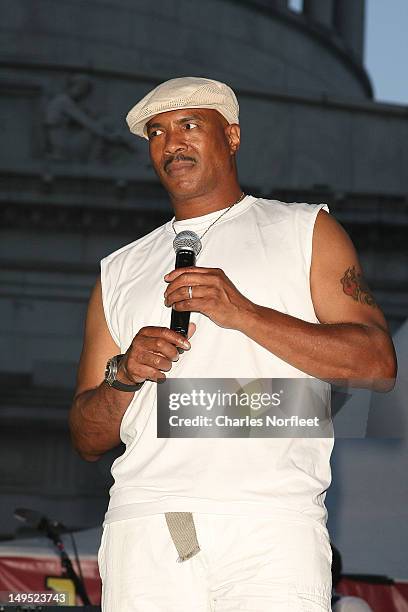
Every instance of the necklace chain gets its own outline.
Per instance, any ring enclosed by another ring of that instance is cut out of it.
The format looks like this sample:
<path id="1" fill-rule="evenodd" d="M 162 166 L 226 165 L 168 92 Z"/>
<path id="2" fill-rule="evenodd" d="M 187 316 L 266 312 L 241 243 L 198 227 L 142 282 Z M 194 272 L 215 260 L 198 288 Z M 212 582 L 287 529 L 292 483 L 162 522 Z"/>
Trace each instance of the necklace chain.
<path id="1" fill-rule="evenodd" d="M 215 223 L 216 223 L 225 215 L 237 204 L 241 202 L 244 198 L 246 193 L 242 192 L 238 200 L 229 206 L 226 210 L 222 212 L 220 216 L 218 217 L 213 221 L 199 238 L 201 240 Z M 177 233 L 176 230 L 174 226 L 176 220 L 174 219 L 172 223 L 172 227 L 175 234 L 177 237 Z"/>

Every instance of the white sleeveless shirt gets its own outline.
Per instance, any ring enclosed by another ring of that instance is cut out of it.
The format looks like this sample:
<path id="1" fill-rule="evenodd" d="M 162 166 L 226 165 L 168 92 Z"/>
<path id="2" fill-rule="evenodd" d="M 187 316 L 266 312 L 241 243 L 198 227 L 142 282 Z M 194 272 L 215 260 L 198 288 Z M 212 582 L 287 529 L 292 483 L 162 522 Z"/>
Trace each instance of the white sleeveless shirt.
<path id="1" fill-rule="evenodd" d="M 331 480 L 330 459 L 334 438 L 156 438 L 156 384 L 147 380 L 141 390 L 135 394 L 122 419 L 120 436 L 127 449 L 112 465 L 113 486 L 110 491 L 110 502 L 104 523 L 151 514 L 176 511 L 267 516 L 283 513 L 287 517 L 307 517 L 325 526 L 327 517 L 324 499 Z M 209 230 L 203 239 L 203 248 L 197 260 L 197 266 L 221 268 L 241 293 L 253 302 L 313 323 L 318 323 L 311 298 L 309 273 L 311 262 L 313 228 L 318 211 L 328 206 L 302 203 L 286 203 L 246 196 Z M 173 229 L 169 222 L 101 260 L 102 298 L 107 325 L 114 340 L 123 354 L 140 328 L 149 325 L 169 327 L 171 310 L 164 305 L 165 274 L 174 268 Z M 191 341 L 191 349 L 180 356 L 166 376 L 184 378 L 310 378 L 307 374 L 286 363 L 238 331 L 219 327 L 203 314 L 191 313 L 191 320 L 198 327 Z M 174 222 L 177 233 L 188 228 L 200 235 L 223 211 L 218 211 L 200 217 Z M 330 401 L 330 386 L 323 383 L 327 406 Z"/>

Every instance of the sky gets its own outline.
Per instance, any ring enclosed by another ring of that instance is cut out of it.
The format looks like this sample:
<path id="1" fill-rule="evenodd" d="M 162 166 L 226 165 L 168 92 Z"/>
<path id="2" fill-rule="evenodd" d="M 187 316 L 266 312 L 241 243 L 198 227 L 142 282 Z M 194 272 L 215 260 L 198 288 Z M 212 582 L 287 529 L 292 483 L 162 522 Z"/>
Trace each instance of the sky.
<path id="1" fill-rule="evenodd" d="M 388 102 L 408 105 L 408 78 L 406 66 L 408 59 L 408 0 L 366 0 L 366 29 L 364 59 L 364 63 L 373 84 L 374 93 L 376 101 Z M 289 0 L 290 7 L 296 10 L 300 10 L 304 0 Z"/>

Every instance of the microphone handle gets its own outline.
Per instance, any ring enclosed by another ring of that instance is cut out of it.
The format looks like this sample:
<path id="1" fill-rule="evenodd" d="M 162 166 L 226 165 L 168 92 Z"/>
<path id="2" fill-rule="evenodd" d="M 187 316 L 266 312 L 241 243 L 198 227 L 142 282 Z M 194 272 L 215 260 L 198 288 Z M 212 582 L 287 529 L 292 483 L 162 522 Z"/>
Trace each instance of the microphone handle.
<path id="1" fill-rule="evenodd" d="M 171 329 L 187 337 L 190 315 L 190 311 L 176 311 L 172 308 L 170 328 Z M 184 267 L 195 266 L 195 254 L 192 250 L 186 249 L 179 249 L 176 254 L 176 260 L 175 267 L 176 269 Z"/>

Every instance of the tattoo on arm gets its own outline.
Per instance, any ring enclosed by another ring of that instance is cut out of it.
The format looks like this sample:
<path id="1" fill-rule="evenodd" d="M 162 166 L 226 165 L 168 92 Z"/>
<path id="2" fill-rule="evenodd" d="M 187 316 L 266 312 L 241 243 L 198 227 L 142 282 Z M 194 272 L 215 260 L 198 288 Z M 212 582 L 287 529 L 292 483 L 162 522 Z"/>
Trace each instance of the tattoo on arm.
<path id="1" fill-rule="evenodd" d="M 370 306 L 374 308 L 377 307 L 375 300 L 367 284 L 361 274 L 356 271 L 355 266 L 351 266 L 345 271 L 344 275 L 340 280 L 343 286 L 343 290 L 345 294 L 351 297 L 356 301 Z"/>

